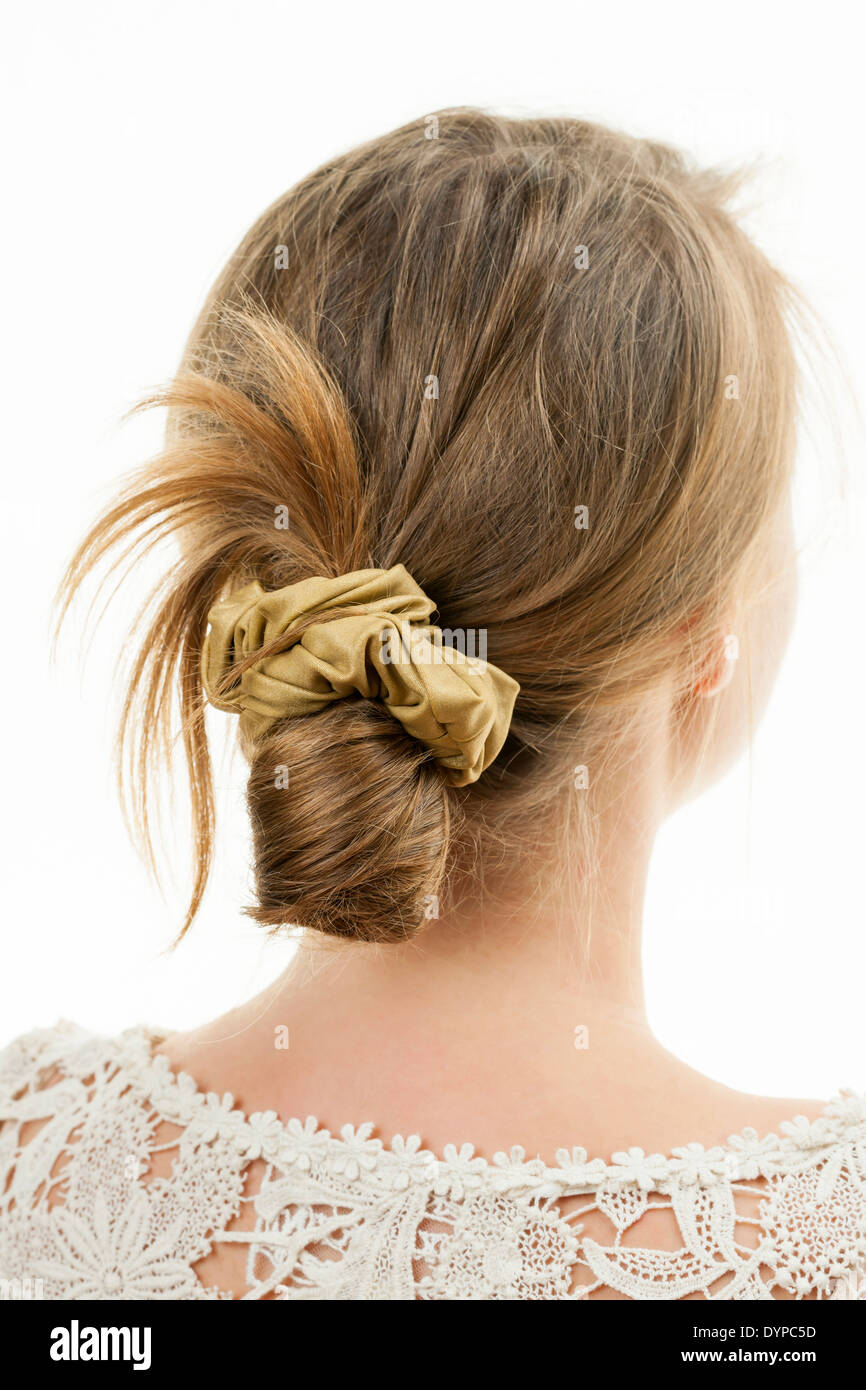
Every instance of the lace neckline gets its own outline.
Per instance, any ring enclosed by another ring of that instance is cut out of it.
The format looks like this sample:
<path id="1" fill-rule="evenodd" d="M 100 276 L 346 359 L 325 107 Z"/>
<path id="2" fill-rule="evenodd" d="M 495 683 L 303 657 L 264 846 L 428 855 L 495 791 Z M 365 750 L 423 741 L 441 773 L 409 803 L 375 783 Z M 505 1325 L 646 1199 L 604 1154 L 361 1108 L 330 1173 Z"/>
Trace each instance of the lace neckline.
<path id="1" fill-rule="evenodd" d="M 531 1188 L 538 1196 L 561 1196 L 566 1192 L 635 1187 L 648 1191 L 668 1184 L 705 1185 L 780 1175 L 821 1161 L 840 1142 L 866 1136 L 866 1094 L 848 1089 L 840 1091 L 814 1122 L 800 1114 L 761 1138 L 751 1126 L 729 1136 L 727 1144 L 713 1146 L 691 1143 L 673 1149 L 670 1154 L 648 1154 L 636 1147 L 614 1153 L 609 1159 L 591 1158 L 579 1147 L 557 1149 L 555 1167 L 538 1158 L 528 1158 L 522 1145 L 485 1159 L 470 1143 L 445 1145 L 440 1155 L 421 1147 L 420 1135 L 394 1135 L 387 1144 L 377 1137 L 373 1122 L 343 1125 L 338 1135 L 319 1125 L 315 1117 L 280 1119 L 274 1110 L 247 1114 L 235 1105 L 232 1094 L 206 1093 L 189 1073 L 173 1070 L 168 1059 L 153 1050 L 170 1032 L 140 1024 L 107 1041 L 63 1020 L 59 1029 L 80 1036 L 85 1057 L 99 1047 L 115 1051 L 120 1069 L 167 1119 L 184 1125 L 192 1139 L 205 1143 L 227 1136 L 248 1159 L 260 1158 L 304 1171 L 322 1165 L 360 1182 L 373 1177 L 396 1189 L 424 1179 L 438 1190 L 464 1191 L 482 1187 L 503 1192 Z"/>

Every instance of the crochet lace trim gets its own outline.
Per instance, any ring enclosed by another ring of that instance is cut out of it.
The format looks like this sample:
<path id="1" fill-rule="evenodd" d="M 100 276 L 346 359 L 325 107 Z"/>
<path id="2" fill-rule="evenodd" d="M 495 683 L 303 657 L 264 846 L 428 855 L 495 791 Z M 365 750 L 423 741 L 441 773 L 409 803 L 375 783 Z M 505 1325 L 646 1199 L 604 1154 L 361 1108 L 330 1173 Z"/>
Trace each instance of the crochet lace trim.
<path id="1" fill-rule="evenodd" d="M 835 1145 L 866 1127 L 866 1094 L 843 1088 L 814 1122 L 798 1115 L 762 1137 L 751 1126 L 729 1136 L 726 1144 L 709 1147 L 694 1142 L 673 1149 L 669 1155 L 646 1153 L 639 1146 L 613 1153 L 609 1160 L 588 1157 L 583 1147 L 557 1149 L 554 1168 L 539 1158 L 528 1158 L 522 1145 L 495 1153 L 491 1161 L 476 1153 L 472 1142 L 445 1144 L 441 1155 L 422 1147 L 419 1134 L 394 1135 L 388 1144 L 377 1137 L 375 1123 L 344 1124 L 337 1135 L 320 1125 L 315 1117 L 279 1119 L 274 1110 L 244 1114 L 230 1094 L 205 1093 L 189 1073 L 173 1071 L 167 1058 L 152 1051 L 169 1032 L 137 1024 L 113 1040 L 119 1065 L 162 1116 L 186 1127 L 190 1137 L 221 1134 L 249 1159 L 262 1158 L 283 1168 L 322 1166 L 361 1184 L 387 1185 L 399 1189 L 415 1178 L 431 1184 L 437 1194 L 485 1188 L 500 1192 L 530 1189 L 539 1196 L 634 1186 L 648 1192 L 669 1181 L 690 1185 L 711 1185 L 721 1180 L 744 1181 L 781 1175 L 820 1161 Z M 41 1034 L 105 1045 L 76 1024 L 63 1020 L 56 1028 L 29 1035 L 20 1041 L 29 1042 Z"/>
<path id="2" fill-rule="evenodd" d="M 382 1143 L 370 1122 L 331 1133 L 312 1118 L 281 1121 L 274 1110 L 245 1115 L 228 1094 L 207 1093 L 153 1050 L 165 1034 L 140 1026 L 107 1040 L 67 1023 L 28 1034 L 0 1051 L 0 1283 L 37 1281 L 48 1299 L 427 1299 L 741 1299 L 866 1297 L 866 1096 L 843 1092 L 815 1122 L 798 1116 L 763 1138 L 748 1127 L 720 1146 L 685 1145 L 664 1156 L 632 1148 L 603 1161 L 578 1148 L 558 1150 L 553 1167 L 517 1146 L 486 1159 L 470 1143 L 445 1145 L 441 1156 L 423 1148 L 417 1133 Z"/>

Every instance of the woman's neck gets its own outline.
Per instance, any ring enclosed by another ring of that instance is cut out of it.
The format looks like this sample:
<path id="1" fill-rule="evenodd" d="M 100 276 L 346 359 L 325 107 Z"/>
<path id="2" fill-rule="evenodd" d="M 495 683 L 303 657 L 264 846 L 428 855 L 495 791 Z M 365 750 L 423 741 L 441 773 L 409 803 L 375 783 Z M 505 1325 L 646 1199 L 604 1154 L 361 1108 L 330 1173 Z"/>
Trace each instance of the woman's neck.
<path id="1" fill-rule="evenodd" d="M 231 1092 L 246 1111 L 275 1109 L 284 1117 L 314 1114 L 329 1128 L 372 1120 L 383 1137 L 420 1132 L 430 1148 L 469 1138 L 487 1156 L 520 1141 L 551 1159 L 557 1147 L 577 1142 L 602 1156 L 631 1142 L 662 1150 L 693 1139 L 715 1143 L 749 1122 L 762 1131 L 796 1112 L 787 1101 L 777 1109 L 713 1083 L 675 1058 L 652 1036 L 645 1013 L 641 965 L 641 919 L 653 837 L 665 809 L 662 742 L 653 765 L 648 758 L 628 772 L 626 792 L 600 815 L 593 878 L 583 874 L 575 854 L 548 865 L 537 859 L 512 875 L 512 895 L 500 893 L 441 917 L 404 945 L 374 946 L 305 937 L 286 973 L 253 1000 L 189 1034 L 173 1034 L 161 1048 L 173 1066 L 190 1071 L 204 1089 Z M 545 884 L 543 892 L 528 891 L 529 881 Z"/>
<path id="2" fill-rule="evenodd" d="M 287 1002 L 337 1000 L 348 1014 L 383 1021 L 406 1012 L 417 1019 L 448 1019 L 452 1037 L 467 1029 L 475 1041 L 484 1031 L 500 1039 L 508 1018 L 522 1017 L 524 1035 L 541 1041 L 545 1033 L 567 1034 L 595 1019 L 620 1020 L 629 1027 L 646 1027 L 641 956 L 642 918 L 650 858 L 656 830 L 665 810 L 665 740 L 656 739 L 653 756 L 630 760 L 604 806 L 597 803 L 592 872 L 588 872 L 577 852 L 554 834 L 539 836 L 539 845 L 527 848 L 523 862 L 512 867 L 504 882 L 489 884 L 482 899 L 468 893 L 457 898 L 457 908 L 428 923 L 407 943 L 380 945 L 331 942 L 307 933 L 277 991 Z"/>

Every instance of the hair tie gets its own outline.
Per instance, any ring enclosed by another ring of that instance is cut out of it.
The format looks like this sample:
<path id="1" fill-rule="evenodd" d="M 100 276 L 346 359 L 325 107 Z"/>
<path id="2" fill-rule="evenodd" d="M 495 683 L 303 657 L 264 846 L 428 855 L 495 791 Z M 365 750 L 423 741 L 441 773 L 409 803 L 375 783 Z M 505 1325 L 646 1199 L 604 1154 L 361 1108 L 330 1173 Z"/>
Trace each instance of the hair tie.
<path id="1" fill-rule="evenodd" d="M 441 629 L 427 622 L 436 607 L 401 564 L 387 570 L 368 569 L 333 578 L 314 577 L 268 593 L 255 581 L 214 605 L 207 616 L 210 626 L 202 651 L 202 681 L 207 698 L 216 708 L 240 714 L 242 737 L 259 738 L 278 720 L 315 713 L 337 700 L 355 694 L 382 701 L 407 732 L 429 748 L 457 787 L 472 784 L 493 761 L 506 739 L 519 684 L 493 664 L 443 643 Z M 254 663 L 226 690 L 216 693 L 230 668 L 280 638 L 311 615 L 337 615 L 302 628 L 291 645 Z"/>

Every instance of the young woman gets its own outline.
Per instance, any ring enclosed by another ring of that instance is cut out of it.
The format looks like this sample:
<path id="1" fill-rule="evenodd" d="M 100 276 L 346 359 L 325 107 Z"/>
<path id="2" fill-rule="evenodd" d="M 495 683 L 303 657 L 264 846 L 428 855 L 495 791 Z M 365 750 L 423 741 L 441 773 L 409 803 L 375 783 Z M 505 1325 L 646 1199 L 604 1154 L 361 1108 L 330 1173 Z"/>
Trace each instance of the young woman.
<path id="1" fill-rule="evenodd" d="M 862 1099 L 776 1099 L 728 1090 L 665 1051 L 646 1025 L 640 965 L 641 905 L 655 833 L 670 810 L 714 780 L 740 753 L 769 693 L 791 622 L 794 582 L 789 498 L 795 394 L 788 287 L 724 210 L 729 188 L 664 147 L 574 120 L 509 120 L 466 109 L 402 128 L 318 169 L 259 218 L 220 277 L 191 336 L 180 374 L 158 401 L 170 410 L 166 452 L 132 480 L 82 544 L 65 582 L 65 600 L 106 556 L 176 536 L 178 550 L 148 611 L 123 722 L 138 826 L 147 838 L 152 774 L 179 732 L 188 761 L 197 850 L 189 926 L 208 880 L 214 824 L 205 707 L 228 712 L 248 760 L 256 897 L 249 913 L 266 928 L 303 927 L 297 951 L 279 985 L 202 1028 L 163 1036 L 139 1027 L 107 1040 L 66 1024 L 21 1038 L 4 1052 L 0 1093 L 0 1275 L 40 1278 L 47 1298 L 842 1298 L 866 1270 L 866 1108 Z M 689 962 L 671 961 L 689 990 Z"/>

